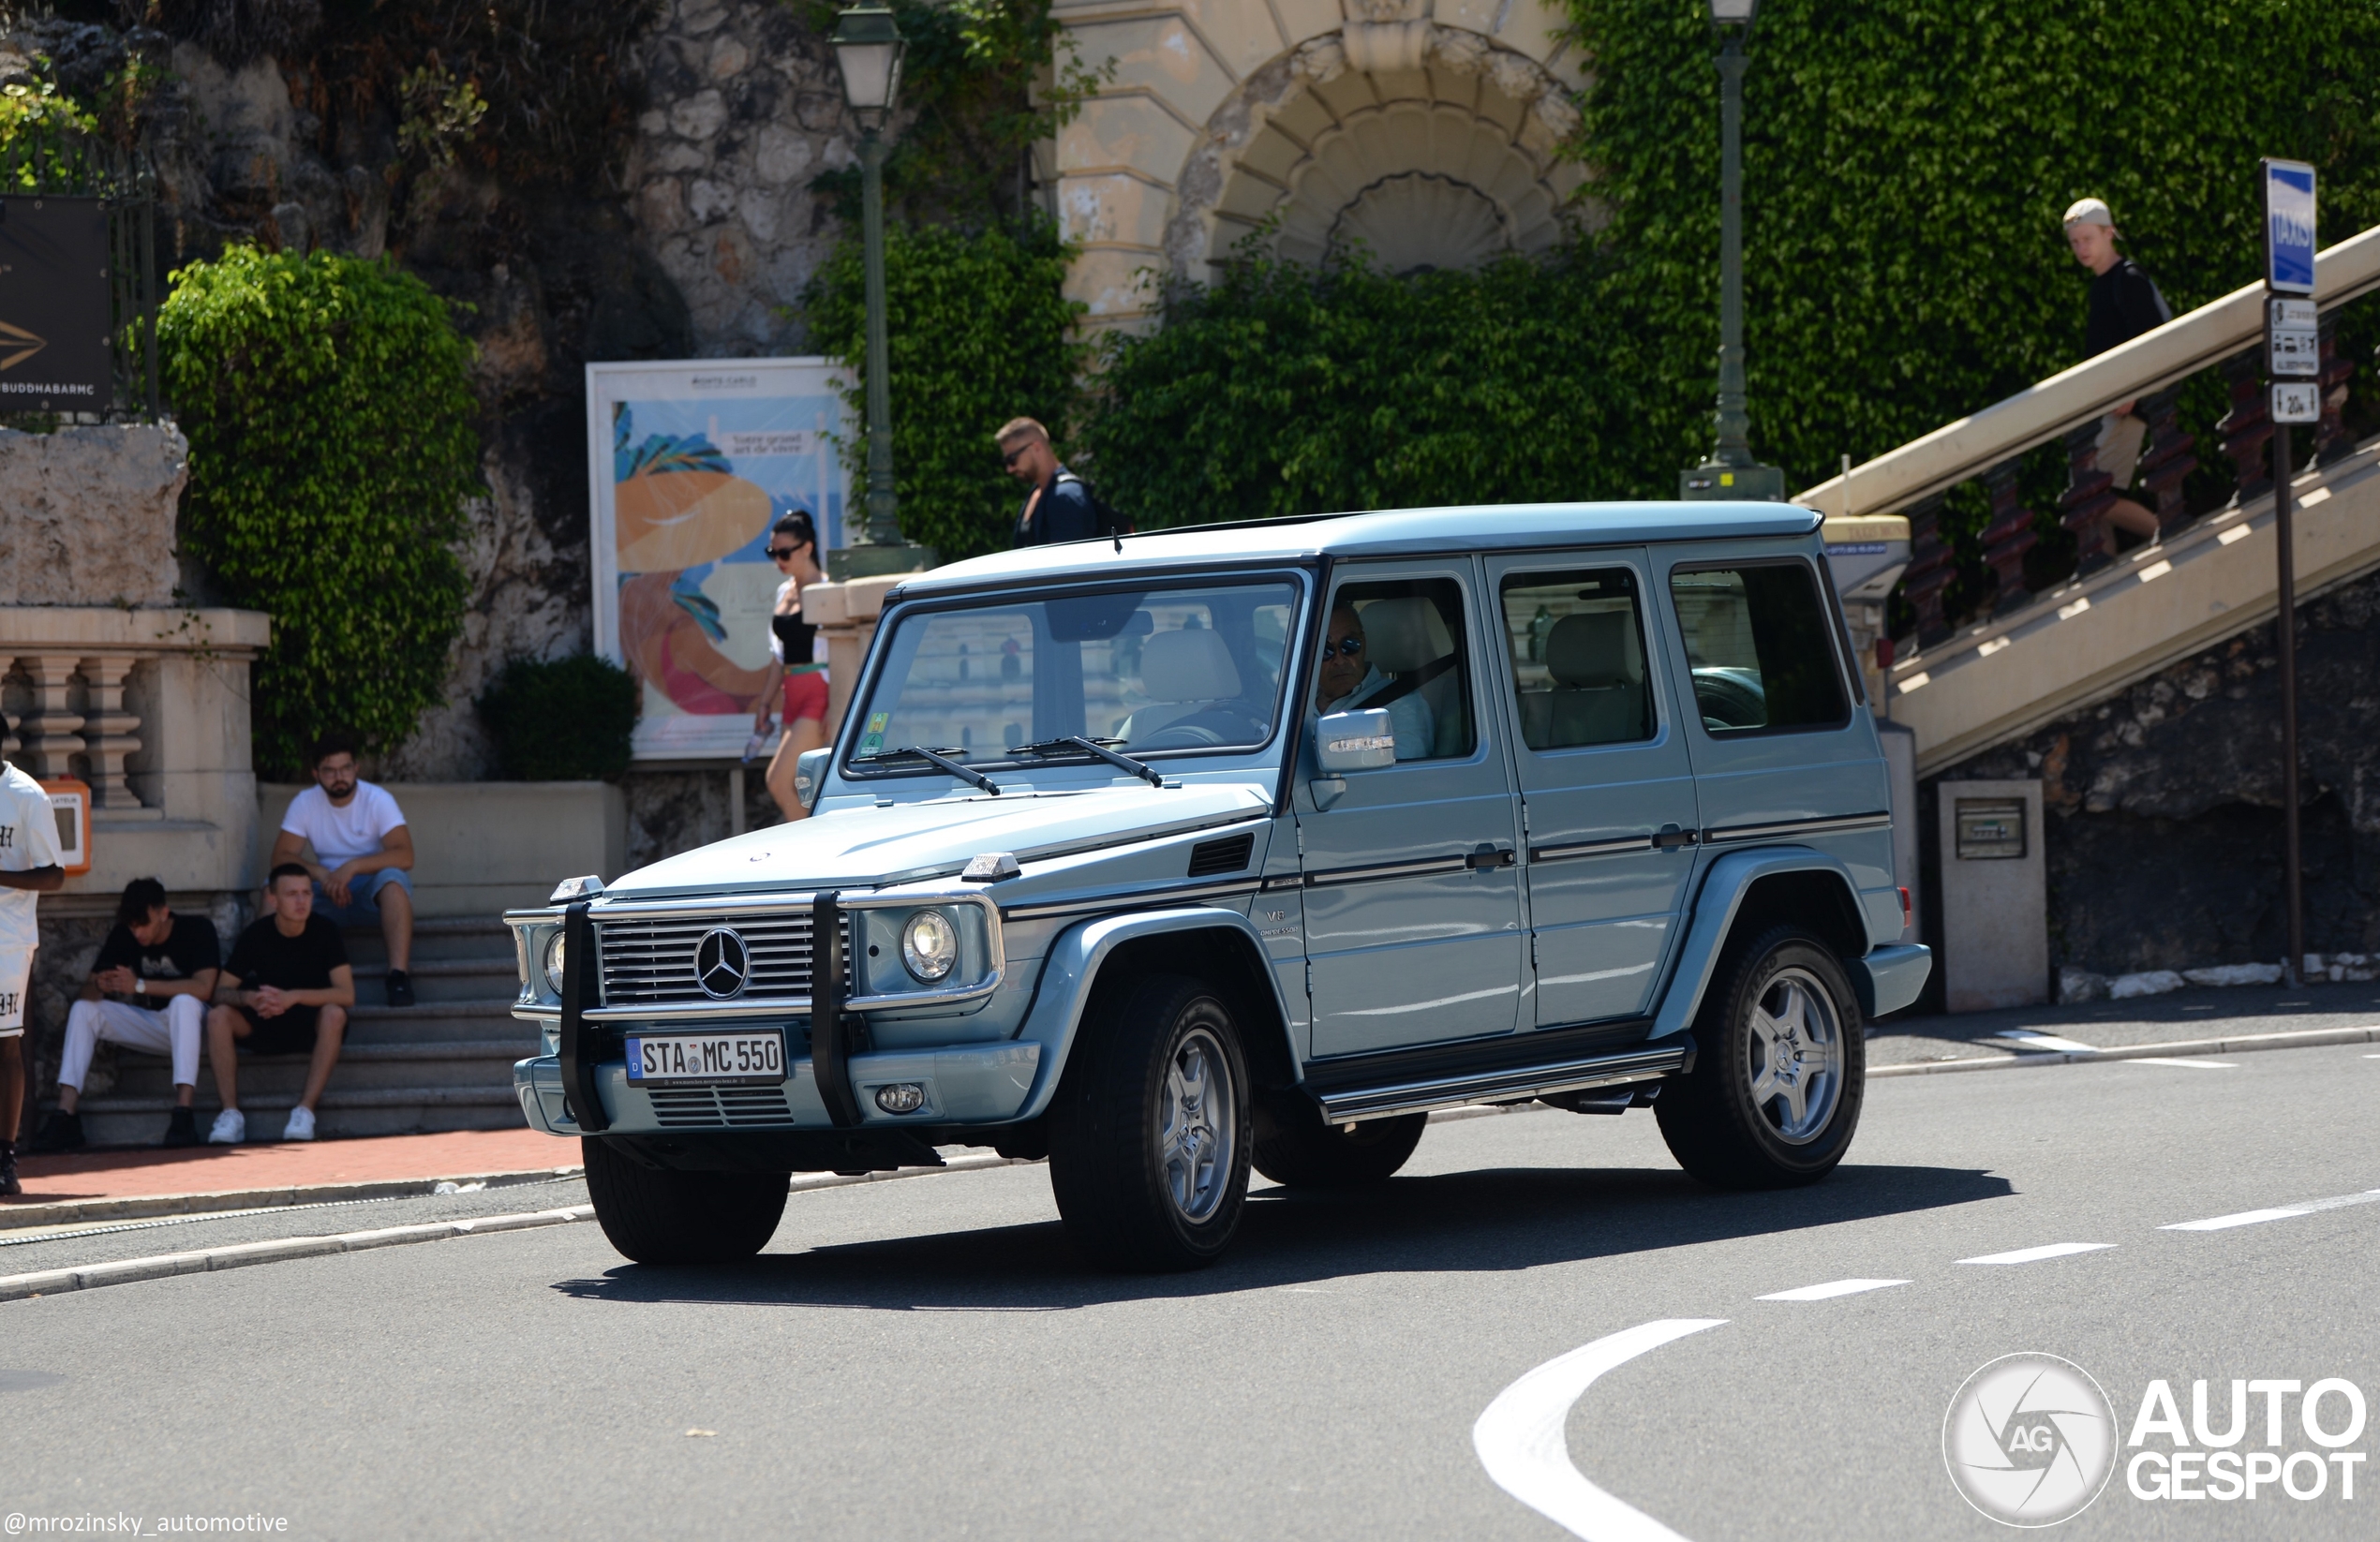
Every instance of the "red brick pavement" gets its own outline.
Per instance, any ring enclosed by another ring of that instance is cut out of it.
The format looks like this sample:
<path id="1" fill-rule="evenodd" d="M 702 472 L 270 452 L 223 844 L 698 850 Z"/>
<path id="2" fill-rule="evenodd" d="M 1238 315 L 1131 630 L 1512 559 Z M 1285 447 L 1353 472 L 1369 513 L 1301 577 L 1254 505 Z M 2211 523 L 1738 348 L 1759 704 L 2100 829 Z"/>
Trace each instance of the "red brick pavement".
<path id="1" fill-rule="evenodd" d="M 24 1194 L 0 1202 L 0 1207 L 108 1198 L 259 1190 L 399 1179 L 481 1176 L 579 1164 L 579 1144 L 526 1129 L 487 1132 L 465 1132 L 334 1140 L 169 1149 L 123 1149 L 19 1158 Z"/>

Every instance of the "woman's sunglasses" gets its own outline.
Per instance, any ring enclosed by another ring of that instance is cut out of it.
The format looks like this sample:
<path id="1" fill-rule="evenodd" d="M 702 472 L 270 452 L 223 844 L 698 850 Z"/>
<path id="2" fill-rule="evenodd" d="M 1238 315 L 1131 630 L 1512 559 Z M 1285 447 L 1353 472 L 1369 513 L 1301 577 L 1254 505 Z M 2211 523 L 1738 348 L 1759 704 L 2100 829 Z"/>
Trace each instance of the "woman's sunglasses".
<path id="1" fill-rule="evenodd" d="M 773 546 L 767 549 L 767 555 L 774 560 L 781 562 L 790 560 L 799 554 L 802 548 L 798 546 L 779 548 Z"/>

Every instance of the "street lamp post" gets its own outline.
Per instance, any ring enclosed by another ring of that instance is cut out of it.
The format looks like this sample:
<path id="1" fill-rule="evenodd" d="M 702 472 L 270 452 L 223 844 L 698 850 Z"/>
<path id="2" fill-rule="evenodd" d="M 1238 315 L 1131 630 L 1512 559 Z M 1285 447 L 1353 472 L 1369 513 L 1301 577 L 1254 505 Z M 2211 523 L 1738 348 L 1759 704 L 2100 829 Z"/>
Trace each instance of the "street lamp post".
<path id="1" fill-rule="evenodd" d="M 1708 0 L 1712 25 L 1722 40 L 1717 64 L 1721 79 L 1721 330 L 1716 418 L 1717 440 L 1713 452 L 1702 465 L 1681 473 L 1681 497 L 1689 499 L 1783 499 L 1783 470 L 1758 463 L 1749 449 L 1743 329 L 1741 204 L 1741 136 L 1742 83 L 1748 62 L 1745 47 L 1759 0 Z"/>
<path id="2" fill-rule="evenodd" d="M 881 4 L 862 4 L 841 11 L 830 41 L 836 52 L 848 103 L 861 128 L 858 156 L 862 171 L 866 331 L 866 417 L 869 440 L 865 523 L 851 546 L 826 553 L 826 571 L 832 580 L 926 571 L 937 561 L 932 549 L 905 542 L 900 531 L 892 454 L 882 173 L 889 149 L 884 135 L 897 96 L 904 42 L 891 11 Z"/>

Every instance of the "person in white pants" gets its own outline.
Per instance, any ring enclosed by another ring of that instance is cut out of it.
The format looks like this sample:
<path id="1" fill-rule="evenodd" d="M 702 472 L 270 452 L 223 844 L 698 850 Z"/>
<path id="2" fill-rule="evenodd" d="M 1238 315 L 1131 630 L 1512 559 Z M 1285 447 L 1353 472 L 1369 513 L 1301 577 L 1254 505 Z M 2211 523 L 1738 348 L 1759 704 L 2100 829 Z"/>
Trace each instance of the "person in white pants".
<path id="1" fill-rule="evenodd" d="M 99 949 L 80 998 L 70 1005 L 62 1052 L 57 1108 L 47 1119 L 33 1149 L 41 1151 L 73 1150 L 86 1143 L 77 1106 L 95 1048 L 102 1040 L 149 1053 L 171 1056 L 176 1102 L 162 1144 L 171 1148 L 201 1144 L 192 1109 L 206 1012 L 220 969 L 219 939 L 211 920 L 201 915 L 174 913 L 160 881 L 145 877 L 128 882 L 119 903 L 117 921 Z"/>
<path id="2" fill-rule="evenodd" d="M 22 1193 L 15 1159 L 15 1139 L 25 1093 L 22 1042 L 33 960 L 39 942 L 36 913 L 37 895 L 60 889 L 66 878 L 54 808 L 38 781 L 16 766 L 0 758 L 0 1197 Z M 7 719 L 0 714 L 0 736 L 5 734 Z"/>

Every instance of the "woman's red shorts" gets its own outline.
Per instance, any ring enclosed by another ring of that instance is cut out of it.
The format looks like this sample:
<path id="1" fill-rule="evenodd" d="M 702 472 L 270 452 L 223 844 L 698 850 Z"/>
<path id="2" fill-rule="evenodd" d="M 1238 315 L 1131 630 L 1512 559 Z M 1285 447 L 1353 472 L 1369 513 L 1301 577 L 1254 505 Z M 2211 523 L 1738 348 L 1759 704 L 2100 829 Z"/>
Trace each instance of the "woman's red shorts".
<path id="1" fill-rule="evenodd" d="M 823 721 L 828 711 L 828 683 L 826 674 L 821 670 L 790 674 L 784 677 L 784 695 L 783 720 L 788 725 L 804 719 Z"/>

